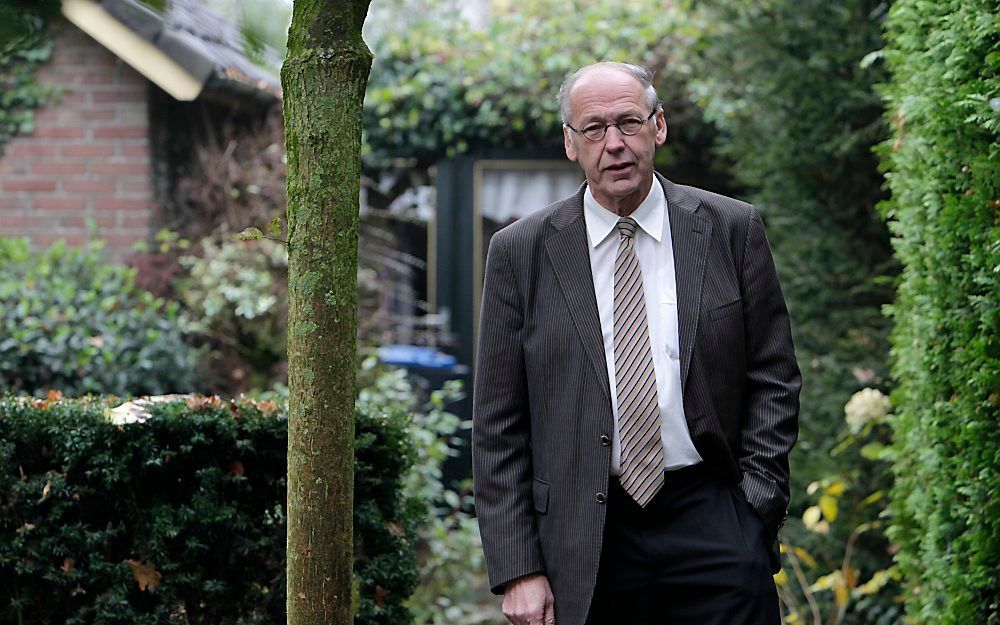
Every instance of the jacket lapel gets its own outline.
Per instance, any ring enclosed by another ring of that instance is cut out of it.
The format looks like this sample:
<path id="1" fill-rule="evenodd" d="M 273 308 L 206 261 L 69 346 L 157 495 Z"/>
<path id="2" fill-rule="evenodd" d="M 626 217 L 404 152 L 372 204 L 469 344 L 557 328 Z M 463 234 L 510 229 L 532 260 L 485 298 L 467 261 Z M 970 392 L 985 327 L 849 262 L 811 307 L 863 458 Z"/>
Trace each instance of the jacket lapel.
<path id="1" fill-rule="evenodd" d="M 711 238 L 711 221 L 696 214 L 700 201 L 681 187 L 657 175 L 666 195 L 674 258 L 678 305 L 679 343 L 681 358 L 681 377 L 682 389 L 686 388 L 686 381 L 694 346 L 694 340 L 697 333 L 707 255 Z"/>
<path id="2" fill-rule="evenodd" d="M 566 300 L 570 315 L 582 341 L 586 355 L 602 383 L 601 388 L 610 401 L 610 393 L 599 317 L 594 289 L 587 241 L 586 224 L 583 215 L 583 185 L 577 194 L 563 202 L 552 215 L 550 222 L 553 231 L 545 241 L 546 250 L 561 291 Z"/>

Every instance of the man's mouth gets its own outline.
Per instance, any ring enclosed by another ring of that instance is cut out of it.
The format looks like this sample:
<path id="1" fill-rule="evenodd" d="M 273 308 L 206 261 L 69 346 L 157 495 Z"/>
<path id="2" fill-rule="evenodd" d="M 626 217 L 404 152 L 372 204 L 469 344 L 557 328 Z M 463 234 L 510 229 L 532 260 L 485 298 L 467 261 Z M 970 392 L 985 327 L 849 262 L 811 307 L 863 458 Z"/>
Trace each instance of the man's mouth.
<path id="1" fill-rule="evenodd" d="M 626 162 L 622 163 L 616 163 L 605 167 L 605 171 L 618 172 L 626 170 L 632 166 L 632 163 Z"/>

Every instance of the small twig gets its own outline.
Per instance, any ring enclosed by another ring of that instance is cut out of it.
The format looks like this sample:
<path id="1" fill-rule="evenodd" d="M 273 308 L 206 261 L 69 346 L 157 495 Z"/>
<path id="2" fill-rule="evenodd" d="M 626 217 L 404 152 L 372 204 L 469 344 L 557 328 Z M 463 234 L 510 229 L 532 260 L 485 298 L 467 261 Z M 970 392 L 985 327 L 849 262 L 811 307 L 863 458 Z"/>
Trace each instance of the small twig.
<path id="1" fill-rule="evenodd" d="M 841 566 L 841 577 L 846 588 L 848 578 L 849 564 L 853 553 L 854 545 L 860 533 L 856 528 L 850 534 L 847 540 Z M 838 607 L 833 619 L 831 619 L 831 625 L 839 625 L 845 616 L 850 595 L 848 593 L 848 601 L 845 601 L 843 605 Z M 852 590 L 848 587 L 848 591 Z"/>
<path id="2" fill-rule="evenodd" d="M 789 548 L 786 552 L 792 565 L 793 571 L 806 599 L 811 611 L 814 625 L 822 625 L 822 618 L 818 606 L 815 601 L 812 591 L 793 549 Z"/>

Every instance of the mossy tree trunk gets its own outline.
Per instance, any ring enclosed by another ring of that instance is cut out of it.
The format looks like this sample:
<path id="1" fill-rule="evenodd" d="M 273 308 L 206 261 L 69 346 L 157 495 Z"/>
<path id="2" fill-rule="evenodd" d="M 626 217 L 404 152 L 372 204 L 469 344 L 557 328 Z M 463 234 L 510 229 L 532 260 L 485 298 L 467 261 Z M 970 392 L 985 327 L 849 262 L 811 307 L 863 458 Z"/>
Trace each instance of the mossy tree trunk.
<path id="1" fill-rule="evenodd" d="M 289 625 L 346 625 L 352 622 L 352 516 L 359 188 L 363 97 L 373 58 L 360 33 L 371 0 L 295 0 L 285 63 L 282 70 L 287 158 L 289 281 L 289 370 L 287 584 L 287 621 Z"/>

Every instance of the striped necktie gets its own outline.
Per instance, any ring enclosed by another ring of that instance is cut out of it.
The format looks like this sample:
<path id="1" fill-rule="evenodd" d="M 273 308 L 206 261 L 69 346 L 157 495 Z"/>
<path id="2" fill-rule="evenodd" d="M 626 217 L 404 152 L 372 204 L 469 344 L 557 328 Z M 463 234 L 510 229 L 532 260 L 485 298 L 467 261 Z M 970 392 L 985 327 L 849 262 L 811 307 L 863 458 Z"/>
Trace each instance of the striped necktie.
<path id="1" fill-rule="evenodd" d="M 645 507 L 663 485 L 663 453 L 655 373 L 649 336 L 641 270 L 634 246 L 634 236 L 638 225 L 631 217 L 619 219 L 618 228 L 621 237 L 616 257 L 614 279 L 614 349 L 616 388 L 621 456 L 619 479 L 623 487 L 639 505 Z"/>

